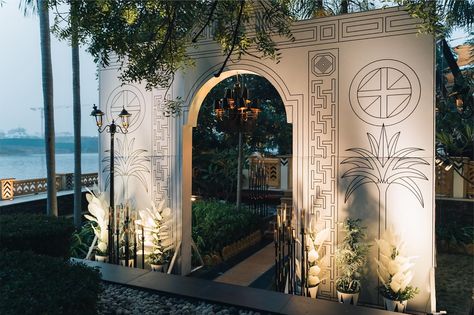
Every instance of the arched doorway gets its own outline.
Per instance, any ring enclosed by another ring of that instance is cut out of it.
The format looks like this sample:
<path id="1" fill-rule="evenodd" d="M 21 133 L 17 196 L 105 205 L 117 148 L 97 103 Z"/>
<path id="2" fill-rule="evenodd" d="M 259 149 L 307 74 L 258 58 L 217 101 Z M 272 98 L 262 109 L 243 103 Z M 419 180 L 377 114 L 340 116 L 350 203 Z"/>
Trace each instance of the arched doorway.
<path id="1" fill-rule="evenodd" d="M 267 235 L 274 235 L 269 222 L 273 222 L 276 209 L 284 195 L 291 196 L 291 173 L 287 170 L 291 166 L 292 146 L 292 125 L 287 123 L 286 113 L 282 99 L 271 83 L 263 77 L 251 74 L 237 75 L 222 81 L 212 88 L 201 106 L 197 125 L 193 130 L 193 154 L 192 159 L 193 173 L 192 184 L 193 200 L 192 221 L 193 238 L 201 254 L 206 257 L 205 261 L 210 262 L 213 255 L 214 262 L 227 261 L 238 253 L 227 254 L 224 248 L 260 230 L 268 231 Z M 215 106 L 228 93 L 237 88 L 232 95 L 236 107 L 226 112 L 231 116 L 226 116 L 223 108 L 220 116 L 216 115 Z M 241 104 L 246 104 L 247 110 L 237 111 L 240 88 L 245 88 L 245 99 Z M 267 238 L 264 242 L 258 242 L 254 248 L 272 241 Z M 284 202 L 291 205 L 291 197 Z"/>
<path id="2" fill-rule="evenodd" d="M 260 64 L 249 62 L 243 62 L 238 64 L 238 68 L 223 72 L 218 78 L 212 76 L 217 66 L 210 69 L 203 75 L 192 91 L 192 97 L 185 121 L 182 132 L 182 224 L 181 229 L 182 250 L 181 273 L 188 274 L 191 270 L 191 244 L 192 238 L 191 234 L 192 220 L 191 216 L 192 206 L 191 202 L 192 190 L 192 129 L 196 126 L 200 108 L 205 98 L 212 88 L 222 81 L 238 74 L 250 74 L 263 77 L 268 80 L 278 93 L 283 102 L 287 120 L 287 123 L 292 123 L 293 110 L 297 108 L 298 101 L 298 97 L 291 97 L 282 80 L 271 69 L 265 68 Z M 293 152 L 298 138 L 294 136 L 296 132 L 293 127 L 292 133 L 293 137 L 292 142 Z M 293 201 L 296 197 L 296 189 L 293 189 Z M 297 166 L 297 162 L 292 164 L 293 170 Z M 292 187 L 297 187 L 297 185 L 292 185 Z"/>

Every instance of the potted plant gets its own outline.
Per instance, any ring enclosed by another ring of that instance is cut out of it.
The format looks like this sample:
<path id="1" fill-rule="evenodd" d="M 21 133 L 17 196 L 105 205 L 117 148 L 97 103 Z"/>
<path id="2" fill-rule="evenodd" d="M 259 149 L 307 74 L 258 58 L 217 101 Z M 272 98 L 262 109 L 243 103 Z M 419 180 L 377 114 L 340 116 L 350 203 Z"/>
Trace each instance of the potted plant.
<path id="1" fill-rule="evenodd" d="M 161 251 L 157 249 L 152 253 L 150 253 L 147 257 L 147 261 L 150 265 L 152 271 L 156 271 L 161 272 L 163 271 L 163 255 Z"/>
<path id="2" fill-rule="evenodd" d="M 360 223 L 361 219 L 352 219 L 348 218 L 342 225 L 345 236 L 336 253 L 336 259 L 339 269 L 339 276 L 336 280 L 336 286 L 338 301 L 341 303 L 357 305 L 359 294 L 361 287 L 361 279 L 369 246 L 361 241 L 365 238 L 365 227 L 361 227 Z"/>
<path id="3" fill-rule="evenodd" d="M 174 249 L 172 234 L 172 228 L 173 222 L 171 210 L 172 209 L 164 207 L 164 201 L 162 201 L 157 208 L 153 202 L 151 209 L 147 208 L 139 211 L 140 219 L 135 222 L 143 227 L 144 237 L 144 252 L 141 254 L 146 256 L 146 260 L 154 271 L 162 271 L 165 260 L 164 253 Z"/>
<path id="4" fill-rule="evenodd" d="M 314 218 L 310 223 L 305 239 L 307 268 L 305 268 L 306 272 L 306 279 L 302 279 L 303 287 L 307 287 L 310 298 L 316 298 L 317 296 L 319 285 L 324 279 L 322 278 L 324 275 L 321 268 L 325 259 L 325 256 L 322 252 L 322 246 L 329 236 L 330 229 L 328 228 L 318 231 L 316 226 Z M 298 260 L 296 262 L 297 277 L 301 280 L 300 264 Z"/>
<path id="5" fill-rule="evenodd" d="M 397 235 L 393 233 L 392 229 L 387 229 L 380 240 L 376 240 L 380 254 L 379 259 L 375 259 L 378 266 L 377 274 L 382 284 L 379 287 L 379 293 L 383 296 L 385 308 L 390 311 L 401 312 L 405 312 L 408 300 L 413 298 L 418 292 L 418 288 L 409 285 L 413 277 L 413 273 L 411 269 L 414 265 L 411 261 L 414 257 L 407 257 L 402 254 L 404 246 Z"/>
<path id="6" fill-rule="evenodd" d="M 88 202 L 88 208 L 89 214 L 85 214 L 85 218 L 92 222 L 92 226 L 97 242 L 94 250 L 95 256 L 95 260 L 102 262 L 107 262 L 108 258 L 107 248 L 108 248 L 108 203 L 104 194 L 99 192 L 93 192 L 86 188 L 88 192 L 86 195 L 86 198 Z"/>
<path id="7" fill-rule="evenodd" d="M 119 264 L 122 266 L 130 267 L 134 267 L 133 260 L 134 251 L 133 250 L 133 243 L 129 243 L 129 250 L 128 248 L 129 253 L 128 262 L 126 260 L 126 244 L 124 240 L 123 239 L 120 243 L 119 258 Z"/>

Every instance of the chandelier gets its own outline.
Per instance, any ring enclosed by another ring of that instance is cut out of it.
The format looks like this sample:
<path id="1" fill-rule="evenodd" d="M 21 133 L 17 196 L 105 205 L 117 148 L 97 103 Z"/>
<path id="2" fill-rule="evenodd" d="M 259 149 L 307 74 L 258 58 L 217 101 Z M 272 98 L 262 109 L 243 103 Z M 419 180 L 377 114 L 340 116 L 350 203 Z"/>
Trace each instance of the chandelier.
<path id="1" fill-rule="evenodd" d="M 222 99 L 216 99 L 214 102 L 214 110 L 218 121 L 223 129 L 231 131 L 248 131 L 254 127 L 261 109 L 259 107 L 258 100 L 251 101 L 249 98 L 249 92 L 246 86 L 241 84 L 239 75 L 237 75 L 237 79 L 233 89 L 227 88 Z"/>

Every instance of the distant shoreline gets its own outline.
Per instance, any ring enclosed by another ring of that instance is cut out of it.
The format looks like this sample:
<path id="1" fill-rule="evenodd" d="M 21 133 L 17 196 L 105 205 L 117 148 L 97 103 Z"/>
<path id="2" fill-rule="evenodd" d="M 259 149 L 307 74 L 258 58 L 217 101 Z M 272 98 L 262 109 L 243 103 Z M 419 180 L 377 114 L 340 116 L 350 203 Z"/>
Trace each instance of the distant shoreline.
<path id="1" fill-rule="evenodd" d="M 45 154 L 44 139 L 36 138 L 4 138 L 0 140 L 0 156 L 28 155 L 33 154 Z M 56 137 L 56 154 L 63 154 L 74 153 L 74 145 L 73 137 Z M 98 137 L 81 137 L 81 153 L 98 153 Z"/>

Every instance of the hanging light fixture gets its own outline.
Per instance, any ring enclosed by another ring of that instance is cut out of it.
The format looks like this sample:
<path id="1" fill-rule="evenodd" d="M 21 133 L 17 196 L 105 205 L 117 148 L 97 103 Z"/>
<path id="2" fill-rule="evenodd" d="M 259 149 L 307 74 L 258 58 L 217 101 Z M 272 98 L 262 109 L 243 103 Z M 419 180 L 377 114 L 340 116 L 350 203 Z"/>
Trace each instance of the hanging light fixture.
<path id="1" fill-rule="evenodd" d="M 250 127 L 247 122 L 255 123 L 261 110 L 258 105 L 258 99 L 252 102 L 249 98 L 249 91 L 246 85 L 241 84 L 241 76 L 237 74 L 237 80 L 233 87 L 233 89 L 227 88 L 222 99 L 216 99 L 214 102 L 214 110 L 219 121 L 226 123 L 222 125 L 227 128 L 247 129 Z"/>

